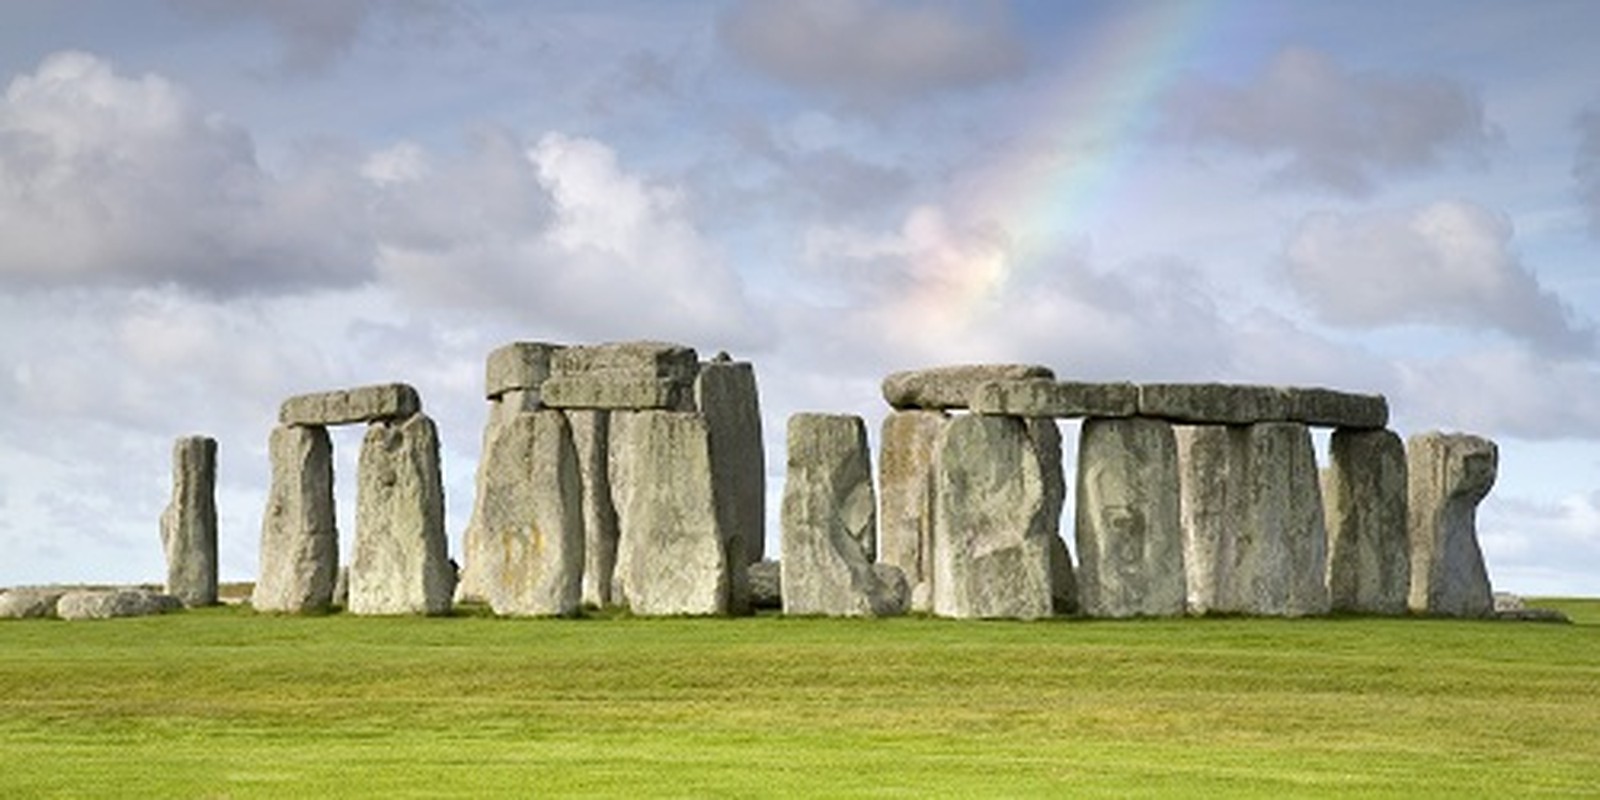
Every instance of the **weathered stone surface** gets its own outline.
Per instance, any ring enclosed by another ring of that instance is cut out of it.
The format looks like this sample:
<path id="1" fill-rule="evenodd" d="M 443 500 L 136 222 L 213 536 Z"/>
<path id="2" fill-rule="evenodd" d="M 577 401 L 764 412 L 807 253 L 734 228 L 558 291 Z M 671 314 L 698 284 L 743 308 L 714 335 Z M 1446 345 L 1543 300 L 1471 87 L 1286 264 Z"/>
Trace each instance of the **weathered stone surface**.
<path id="1" fill-rule="evenodd" d="M 448 558 L 437 431 L 431 418 L 419 413 L 399 422 L 377 422 L 368 428 L 360 454 L 354 553 L 350 566 L 349 610 L 358 615 L 445 614 L 450 611 L 456 576 Z"/>
<path id="2" fill-rule="evenodd" d="M 564 378 L 585 375 L 620 375 L 674 380 L 686 384 L 693 382 L 699 367 L 698 356 L 693 348 L 669 343 L 646 341 L 627 342 L 565 347 L 553 353 L 551 360 L 551 376 Z"/>
<path id="3" fill-rule="evenodd" d="M 1021 418 L 966 414 L 952 419 L 943 429 L 936 460 L 932 606 L 935 615 L 959 618 L 1009 618 L 1030 619 L 1049 616 L 1053 609 L 1051 539 L 1056 536 L 1060 507 L 1050 510 L 1046 474 L 1028 426 Z"/>
<path id="4" fill-rule="evenodd" d="M 742 557 L 746 563 L 756 563 L 765 556 L 766 477 L 758 387 L 752 364 L 718 359 L 700 365 L 695 387 L 696 406 L 706 418 L 711 435 L 712 463 L 719 511 L 724 532 L 730 537 L 727 549 L 731 559 Z"/>
<path id="5" fill-rule="evenodd" d="M 107 590 L 74 590 L 62 594 L 56 604 L 56 616 L 65 620 L 83 620 L 143 616 L 165 613 L 183 608 L 183 602 L 176 597 L 143 589 L 111 589 Z"/>
<path id="6" fill-rule="evenodd" d="M 349 566 L 342 566 L 338 569 L 331 602 L 333 606 L 342 609 L 348 607 L 349 599 Z"/>
<path id="7" fill-rule="evenodd" d="M 215 500 L 216 463 L 216 440 L 201 435 L 176 439 L 173 450 L 173 487 L 171 500 L 160 518 L 160 532 L 167 564 L 166 592 L 192 607 L 217 603 L 217 520 Z"/>
<path id="8" fill-rule="evenodd" d="M 733 577 L 732 571 L 747 573 L 747 564 L 730 562 L 715 507 L 708 424 L 700 414 L 654 410 L 616 413 L 611 417 L 610 478 L 621 532 L 614 595 L 622 597 L 634 613 L 642 615 L 719 615 L 748 602 L 748 598 L 730 597 L 735 586 L 746 586 L 744 576 Z"/>
<path id="9" fill-rule="evenodd" d="M 879 616 L 904 611 L 874 570 L 876 538 L 876 504 L 864 421 L 855 415 L 801 414 L 790 416 L 787 432 L 787 470 L 782 509 L 782 591 L 784 613 L 838 616 Z"/>
<path id="10" fill-rule="evenodd" d="M 56 616 L 56 607 L 59 600 L 68 590 L 58 588 L 13 588 L 0 593 L 0 619 L 44 618 Z"/>
<path id="11" fill-rule="evenodd" d="M 903 614 L 910 610 L 910 587 L 903 572 L 895 565 L 879 562 L 871 566 L 878 583 L 883 587 L 884 609 L 880 616 L 897 615 Z"/>
<path id="12" fill-rule="evenodd" d="M 912 610 L 930 611 L 933 548 L 932 543 L 935 450 L 940 434 L 949 417 L 938 411 L 907 410 L 890 412 L 881 426 L 879 469 L 879 560 L 900 568 L 912 590 Z"/>
<path id="13" fill-rule="evenodd" d="M 282 402 L 279 415 L 280 423 L 285 425 L 322 426 L 389 420 L 401 420 L 420 412 L 421 404 L 416 390 L 407 384 L 393 383 L 293 396 Z"/>
<path id="14" fill-rule="evenodd" d="M 318 426 L 278 426 L 271 434 L 269 445 L 272 469 L 272 481 L 263 518 L 259 566 L 260 574 L 252 593 L 251 606 L 262 612 L 296 613 L 324 610 L 330 605 L 338 566 L 338 535 L 335 525 L 331 444 L 326 430 Z"/>
<path id="15" fill-rule="evenodd" d="M 1387 401 L 1380 395 L 1363 395 L 1318 388 L 1222 384 L 1144 384 L 1139 387 L 1138 414 L 1183 423 L 1214 425 L 1245 425 L 1266 422 L 1295 422 L 1316 426 L 1360 428 L 1382 428 L 1387 422 Z"/>
<path id="16" fill-rule="evenodd" d="M 1409 607 L 1413 612 L 1432 615 L 1464 617 L 1483 617 L 1493 614 L 1493 598 L 1476 531 L 1476 507 L 1492 488 L 1497 475 L 1498 453 L 1494 442 L 1477 436 L 1433 432 L 1412 436 L 1408 441 L 1408 489 L 1411 568 Z"/>
<path id="17" fill-rule="evenodd" d="M 1300 422 L 1312 426 L 1357 429 L 1383 429 L 1388 420 L 1388 402 L 1382 395 L 1349 393 L 1320 388 L 1291 387 L 1284 389 L 1287 407 L 1286 421 Z"/>
<path id="18" fill-rule="evenodd" d="M 1493 611 L 1498 613 L 1523 610 L 1527 607 L 1524 598 L 1513 593 L 1496 591 L 1492 593 Z"/>
<path id="19" fill-rule="evenodd" d="M 1329 468 L 1323 472 L 1323 494 L 1329 539 L 1327 577 L 1331 610 L 1375 614 L 1405 614 L 1410 580 L 1410 560 L 1407 530 L 1407 466 L 1404 442 L 1392 431 L 1339 429 L 1331 435 Z"/>
<path id="20" fill-rule="evenodd" d="M 1032 418 L 1024 420 L 1027 427 L 1029 438 L 1039 462 L 1044 490 L 1044 508 L 1042 512 L 1049 532 L 1049 558 L 1052 592 L 1052 608 L 1055 614 L 1071 615 L 1079 611 L 1079 601 L 1077 583 L 1070 553 L 1060 531 L 1060 519 L 1066 496 L 1066 483 L 1063 465 L 1062 437 L 1056 421 L 1050 418 Z"/>
<path id="21" fill-rule="evenodd" d="M 1186 587 L 1179 509 L 1179 477 L 1176 444 L 1170 423 L 1148 418 L 1105 419 L 1092 418 L 1084 422 L 1079 441 L 1076 535 L 1079 559 L 1077 582 L 1082 613 L 1096 617 L 1116 617 L 1181 615 L 1185 609 Z"/>
<path id="22" fill-rule="evenodd" d="M 1293 423 L 1262 423 L 1248 426 L 1198 426 L 1178 428 L 1182 518 L 1190 611 L 1292 616 L 1324 613 L 1330 608 L 1325 580 L 1327 546 L 1318 472 L 1307 426 Z"/>
<path id="23" fill-rule="evenodd" d="M 1138 410 L 1139 387 L 1131 383 L 1097 383 L 1057 381 L 1049 378 L 1035 378 L 1018 380 L 994 381 L 978 384 L 972 393 L 971 410 L 976 413 L 1047 418 L 1073 418 L 1090 417 L 1113 418 L 1133 416 Z"/>
<path id="24" fill-rule="evenodd" d="M 1556 609 L 1530 607 L 1512 610 L 1494 611 L 1494 617 L 1503 620 L 1554 623 L 1570 624 L 1571 620 L 1566 614 Z"/>
<path id="25" fill-rule="evenodd" d="M 575 615 L 581 603 L 585 548 L 579 459 L 567 418 L 559 411 L 547 410 L 524 413 L 492 428 L 482 456 L 476 500 L 468 531 L 474 531 L 474 580 L 480 582 L 485 600 L 497 614 L 521 616 Z"/>
<path id="26" fill-rule="evenodd" d="M 494 400 L 511 391 L 524 391 L 530 393 L 537 404 L 540 388 L 551 372 L 551 357 L 554 352 L 561 349 L 560 345 L 541 342 L 514 342 L 496 349 L 489 354 L 486 360 L 486 373 L 485 390 L 487 399 Z"/>
<path id="27" fill-rule="evenodd" d="M 1264 421 L 1285 419 L 1288 413 L 1287 398 L 1277 387 L 1222 384 L 1144 384 L 1139 387 L 1139 415 L 1177 422 L 1216 425 L 1245 425 Z"/>
<path id="28" fill-rule="evenodd" d="M 773 560 L 764 560 L 748 565 L 748 579 L 751 608 L 756 609 L 782 609 L 781 576 L 781 563 Z"/>
<path id="29" fill-rule="evenodd" d="M 675 379 L 604 375 L 580 375 L 571 377 L 552 377 L 545 382 L 542 391 L 542 401 L 545 406 L 562 409 L 644 410 L 653 409 L 687 411 L 694 410 L 692 383 Z"/>
<path id="30" fill-rule="evenodd" d="M 1039 365 L 998 364 L 958 365 L 897 372 L 886 377 L 882 384 L 882 393 L 888 404 L 897 409 L 960 409 L 969 407 L 973 393 L 979 385 L 993 381 L 1017 380 L 1038 378 L 1053 379 L 1055 374 L 1047 367 Z"/>
<path id="31" fill-rule="evenodd" d="M 572 410 L 564 411 L 570 426 L 574 445 L 581 488 L 581 512 L 584 535 L 584 562 L 582 584 L 582 602 L 597 607 L 609 606 L 617 602 L 611 592 L 620 534 L 609 478 L 609 412 L 601 410 Z"/>

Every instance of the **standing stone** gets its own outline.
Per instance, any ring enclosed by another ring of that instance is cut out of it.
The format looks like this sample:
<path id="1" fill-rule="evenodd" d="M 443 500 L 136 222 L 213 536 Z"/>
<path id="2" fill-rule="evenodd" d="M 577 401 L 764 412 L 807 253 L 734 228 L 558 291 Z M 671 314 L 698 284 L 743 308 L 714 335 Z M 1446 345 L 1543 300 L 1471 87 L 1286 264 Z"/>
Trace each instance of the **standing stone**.
<path id="1" fill-rule="evenodd" d="M 1196 426 L 1180 428 L 1178 437 L 1181 480 L 1181 510 L 1191 611 L 1290 616 L 1327 613 L 1329 606 L 1326 582 L 1326 534 L 1315 455 L 1308 428 L 1304 424 L 1279 422 L 1240 426 Z"/>
<path id="2" fill-rule="evenodd" d="M 335 522 L 331 441 L 325 428 L 318 426 L 279 426 L 273 430 L 269 443 L 273 478 L 263 519 L 260 555 L 260 574 L 250 601 L 256 611 L 290 613 L 327 610 L 331 602 L 338 569 L 338 535 Z"/>
<path id="3" fill-rule="evenodd" d="M 701 364 L 695 386 L 696 405 L 707 421 L 711 437 L 712 459 L 718 506 L 724 532 L 730 537 L 728 552 L 736 559 L 740 551 L 746 564 L 760 561 L 764 558 L 765 535 L 765 467 L 758 388 L 752 365 L 746 362 L 733 362 L 720 355 L 718 359 Z"/>
<path id="4" fill-rule="evenodd" d="M 795 414 L 789 420 L 787 434 L 787 472 L 782 510 L 781 588 L 784 613 L 841 616 L 880 616 L 904 612 L 891 587 L 885 585 L 873 568 L 876 533 L 876 506 L 865 426 L 860 417 L 851 415 Z"/>
<path id="5" fill-rule="evenodd" d="M 731 572 L 746 572 L 747 565 L 729 560 L 716 509 L 709 430 L 704 416 L 694 413 L 653 410 L 614 414 L 612 419 L 611 478 L 621 534 L 617 567 L 618 581 L 614 586 L 636 615 L 718 615 L 728 613 L 731 605 L 747 604 L 747 598 L 729 597 L 736 583 Z M 736 585 L 746 584 L 741 574 Z"/>
<path id="6" fill-rule="evenodd" d="M 1034 619 L 1051 615 L 1053 607 L 1051 543 L 1058 522 L 1059 506 L 1053 518 L 1048 507 L 1047 478 L 1025 421 L 1015 417 L 967 415 L 954 418 L 943 429 L 936 460 L 933 579 L 933 610 L 936 615 L 959 618 L 1003 618 Z"/>
<path id="7" fill-rule="evenodd" d="M 569 423 L 576 454 L 581 490 L 581 512 L 584 535 L 584 562 L 582 584 L 582 602 L 595 607 L 605 607 L 618 602 L 611 591 L 618 550 L 619 532 L 609 477 L 609 412 L 602 410 L 585 410 L 571 409 L 564 412 Z"/>
<path id="8" fill-rule="evenodd" d="M 1063 469 L 1062 439 L 1059 427 L 1054 418 L 1025 419 L 1029 436 L 1040 464 L 1044 489 L 1044 507 L 1042 512 L 1050 535 L 1049 550 L 1053 611 L 1057 614 L 1075 614 L 1079 609 L 1078 590 L 1070 553 L 1060 531 L 1060 520 L 1066 497 L 1066 483 Z"/>
<path id="9" fill-rule="evenodd" d="M 1082 613 L 1097 617 L 1162 616 L 1183 614 L 1186 600 L 1182 531 L 1180 523 L 1177 449 L 1171 424 L 1162 421 L 1136 417 L 1119 419 L 1092 418 L 1084 422 L 1079 442 L 1076 535 L 1080 564 L 1077 577 Z"/>
<path id="10" fill-rule="evenodd" d="M 1411 569 L 1409 608 L 1415 613 L 1462 617 L 1484 617 L 1493 615 L 1493 596 L 1476 533 L 1476 508 L 1492 487 L 1497 475 L 1498 452 L 1493 442 L 1477 436 L 1433 432 L 1412 436 L 1407 443 L 1409 479 L 1408 487 Z"/>
<path id="11" fill-rule="evenodd" d="M 1323 474 L 1323 491 L 1329 539 L 1327 578 L 1332 611 L 1378 614 L 1405 614 L 1410 580 L 1407 504 L 1407 463 L 1404 442 L 1389 430 L 1340 429 L 1334 431 L 1330 444 L 1330 464 Z"/>
<path id="12" fill-rule="evenodd" d="M 377 422 L 368 427 L 360 455 L 354 554 L 350 568 L 349 611 L 359 615 L 448 614 L 456 579 L 447 553 L 437 431 L 432 420 L 420 412 L 400 422 Z"/>
<path id="13" fill-rule="evenodd" d="M 911 589 L 911 609 L 918 611 L 930 611 L 932 597 L 934 476 L 935 452 L 939 436 L 950 417 L 939 411 L 891 411 L 884 419 L 881 429 L 879 469 L 879 520 L 880 534 L 879 561 L 900 567 Z"/>
<path id="14" fill-rule="evenodd" d="M 489 469 L 482 471 L 471 526 L 479 531 L 478 568 L 490 607 L 500 615 L 573 615 L 580 609 L 585 547 L 582 510 L 582 490 L 577 453 L 567 418 L 559 411 L 548 410 L 524 413 L 496 427 L 482 457 Z"/>
<path id="15" fill-rule="evenodd" d="M 209 437 L 193 436 L 177 439 L 173 449 L 173 489 L 171 501 L 161 516 L 160 531 L 167 564 L 166 593 L 177 597 L 189 607 L 213 605 L 217 602 L 218 565 L 217 560 L 217 518 L 215 500 L 216 460 L 217 442 Z"/>

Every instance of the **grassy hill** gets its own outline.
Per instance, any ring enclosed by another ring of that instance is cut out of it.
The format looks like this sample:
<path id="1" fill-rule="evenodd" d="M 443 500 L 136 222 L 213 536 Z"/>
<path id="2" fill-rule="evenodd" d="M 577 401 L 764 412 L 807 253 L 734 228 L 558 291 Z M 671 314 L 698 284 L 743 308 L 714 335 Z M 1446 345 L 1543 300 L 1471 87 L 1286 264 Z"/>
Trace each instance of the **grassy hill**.
<path id="1" fill-rule="evenodd" d="M 269 619 L 235 607 L 110 622 L 0 622 L 0 796 L 158 796 L 162 797 L 592 795 L 707 796 L 877 795 L 882 796 L 1449 796 L 1600 795 L 1600 600 L 1549 601 L 1575 619 L 1573 625 L 1407 619 L 1059 621 L 970 623 L 920 618 L 868 621 L 781 618 L 521 620 L 322 617 Z"/>

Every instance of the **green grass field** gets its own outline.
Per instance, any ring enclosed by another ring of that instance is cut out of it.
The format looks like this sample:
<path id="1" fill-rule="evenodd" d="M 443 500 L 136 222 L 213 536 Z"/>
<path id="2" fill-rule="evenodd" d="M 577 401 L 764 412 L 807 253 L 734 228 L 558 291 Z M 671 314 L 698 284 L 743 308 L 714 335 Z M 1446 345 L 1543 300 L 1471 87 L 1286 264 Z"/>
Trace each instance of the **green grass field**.
<path id="1" fill-rule="evenodd" d="M 266 618 L 232 607 L 110 622 L 0 622 L 0 796 L 208 797 L 406 795 L 891 796 L 1600 796 L 1600 600 L 1546 602 L 1569 613 L 1576 625 L 1400 619 L 1199 619 L 1119 622 L 973 623 L 918 618 L 866 621 L 785 618 L 514 620 L 488 618 Z"/>

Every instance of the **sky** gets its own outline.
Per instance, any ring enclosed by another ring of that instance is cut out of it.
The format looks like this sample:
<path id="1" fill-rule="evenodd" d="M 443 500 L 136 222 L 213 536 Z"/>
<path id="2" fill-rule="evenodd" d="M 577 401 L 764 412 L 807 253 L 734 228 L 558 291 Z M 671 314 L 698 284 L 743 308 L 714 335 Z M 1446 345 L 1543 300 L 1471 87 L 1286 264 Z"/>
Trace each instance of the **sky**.
<path id="1" fill-rule="evenodd" d="M 484 423 L 483 357 L 506 341 L 670 340 L 754 362 L 761 390 L 769 492 L 768 552 L 776 552 L 785 420 L 796 411 L 856 413 L 875 431 L 887 411 L 877 385 L 889 371 L 965 361 L 1043 363 L 1070 380 L 1214 381 L 1321 386 L 1387 395 L 1397 432 L 1470 431 L 1500 444 L 1500 475 L 1477 520 L 1494 587 L 1525 594 L 1600 595 L 1600 53 L 1600 5 L 1578 2 L 912 2 L 896 0 L 435 2 L 431 0 L 7 0 L 0 16 L 0 584 L 162 580 L 158 519 L 170 496 L 172 440 L 197 433 L 218 439 L 221 577 L 253 580 L 268 473 L 266 445 L 279 402 L 290 394 L 397 380 L 414 384 L 441 430 L 449 535 L 459 555 Z M 341 534 L 350 544 L 359 427 L 334 430 Z M 1073 470 L 1074 425 L 1063 424 Z"/>

